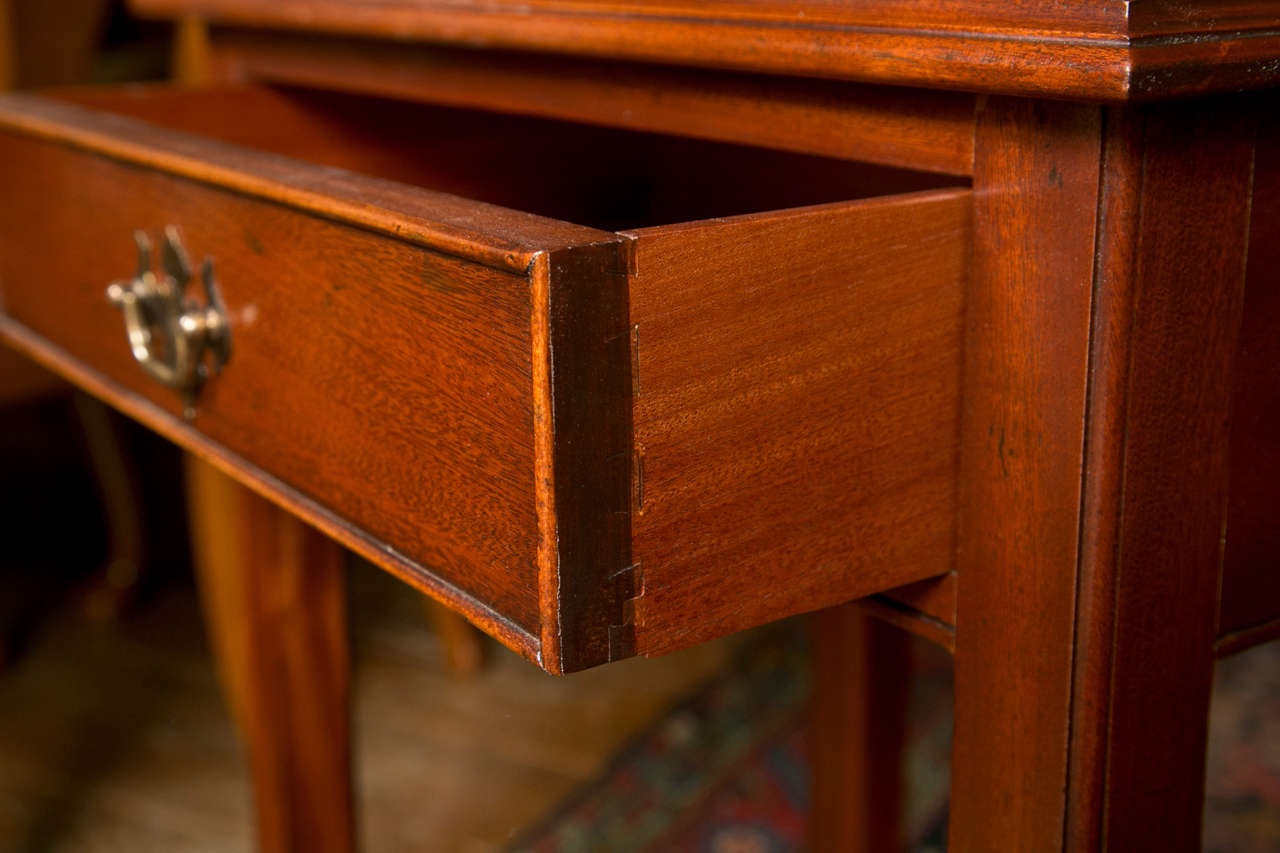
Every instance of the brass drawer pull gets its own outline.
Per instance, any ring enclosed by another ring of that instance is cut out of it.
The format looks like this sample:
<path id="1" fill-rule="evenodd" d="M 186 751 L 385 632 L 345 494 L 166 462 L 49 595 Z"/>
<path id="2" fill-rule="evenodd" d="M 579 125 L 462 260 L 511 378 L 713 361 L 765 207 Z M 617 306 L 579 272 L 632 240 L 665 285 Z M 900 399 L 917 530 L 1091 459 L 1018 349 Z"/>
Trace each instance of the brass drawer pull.
<path id="1" fill-rule="evenodd" d="M 201 278 L 206 295 L 204 306 L 187 296 L 186 289 L 192 277 L 192 269 L 177 227 L 170 226 L 165 229 L 161 258 L 164 274 L 159 276 L 152 270 L 151 243 L 144 231 L 134 232 L 138 250 L 137 272 L 131 280 L 112 283 L 107 290 L 108 301 L 122 311 L 132 355 L 149 375 L 164 385 L 178 391 L 183 397 L 185 418 L 195 417 L 195 398 L 210 373 L 217 374 L 229 360 L 231 353 L 231 335 L 227 314 L 214 278 L 212 258 L 205 258 L 201 268 Z"/>

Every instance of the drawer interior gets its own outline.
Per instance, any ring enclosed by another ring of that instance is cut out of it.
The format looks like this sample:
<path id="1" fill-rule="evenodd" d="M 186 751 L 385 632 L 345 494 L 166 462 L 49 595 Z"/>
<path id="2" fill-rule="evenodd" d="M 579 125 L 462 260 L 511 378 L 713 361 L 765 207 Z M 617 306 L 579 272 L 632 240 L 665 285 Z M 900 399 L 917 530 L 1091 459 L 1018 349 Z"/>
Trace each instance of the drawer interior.
<path id="1" fill-rule="evenodd" d="M 960 185 L 957 177 L 876 166 L 846 160 L 517 115 L 502 114 L 293 87 L 232 86 L 190 91 L 160 86 L 135 86 L 110 90 L 63 92 L 57 98 L 220 140 L 604 230 L 618 231 Z"/>

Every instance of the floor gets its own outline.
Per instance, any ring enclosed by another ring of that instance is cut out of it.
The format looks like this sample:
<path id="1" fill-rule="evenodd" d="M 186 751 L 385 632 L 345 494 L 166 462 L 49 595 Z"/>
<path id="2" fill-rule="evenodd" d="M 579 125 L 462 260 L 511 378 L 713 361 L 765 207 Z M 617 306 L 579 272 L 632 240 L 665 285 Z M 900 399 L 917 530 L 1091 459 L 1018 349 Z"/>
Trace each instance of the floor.
<path id="1" fill-rule="evenodd" d="M 460 683 L 445 672 L 440 644 L 426 626 L 417 595 L 366 565 L 351 570 L 356 689 L 354 710 L 363 851 L 493 851 L 593 775 L 624 742 L 722 664 L 733 644 L 723 641 L 659 660 L 634 660 L 565 678 L 554 678 L 495 645 L 482 675 Z M 18 853 L 61 851 L 207 851 L 251 851 L 249 795 L 239 746 L 223 707 L 205 647 L 193 590 L 178 582 L 120 626 L 95 628 L 72 610 L 63 610 L 37 635 L 24 654 L 0 673 L 0 851 Z"/>
<path id="2" fill-rule="evenodd" d="M 462 682 L 446 673 L 441 644 L 428 629 L 417 594 L 368 565 L 353 564 L 351 591 L 356 688 L 354 705 L 361 849 L 373 853 L 408 851 L 494 851 L 592 777 L 621 746 L 721 667 L 744 637 L 732 638 L 657 660 L 631 660 L 561 679 L 550 676 L 492 643 L 484 672 Z M 94 627 L 73 604 L 64 605 L 0 673 L 0 853 L 60 853 L 66 851 L 233 853 L 252 850 L 249 793 L 240 748 L 223 707 L 204 642 L 194 589 L 179 578 L 120 624 Z M 1280 834 L 1280 775 L 1280 644 L 1271 644 L 1221 663 L 1218 679 L 1238 687 L 1216 694 L 1211 727 L 1207 851 L 1265 851 Z"/>

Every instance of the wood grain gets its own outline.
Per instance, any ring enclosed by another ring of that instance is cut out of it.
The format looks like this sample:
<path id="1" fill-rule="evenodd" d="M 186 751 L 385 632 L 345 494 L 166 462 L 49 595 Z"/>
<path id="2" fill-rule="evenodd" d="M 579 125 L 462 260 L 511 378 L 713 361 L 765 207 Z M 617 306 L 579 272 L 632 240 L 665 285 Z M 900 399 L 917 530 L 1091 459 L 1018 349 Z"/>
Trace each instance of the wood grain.
<path id="1" fill-rule="evenodd" d="M 632 417 L 631 412 L 632 365 L 628 319 L 627 245 L 603 243 L 588 250 L 546 253 L 538 258 L 532 271 L 535 381 L 540 393 L 535 401 L 535 419 L 541 422 L 536 450 L 537 497 L 542 521 L 538 558 L 542 625 L 543 666 L 554 672 L 573 671 L 636 654 L 623 603 L 634 594 L 628 583 L 631 558 Z"/>
<path id="2" fill-rule="evenodd" d="M 1232 388 L 1230 452 L 1230 490 L 1221 591 L 1220 634 L 1227 635 L 1280 618 L 1280 336 L 1276 331 L 1280 326 L 1280 125 L 1272 112 L 1265 117 L 1256 151 L 1244 309 Z M 1274 111 L 1274 99 L 1266 100 L 1264 109 Z"/>
<path id="3" fill-rule="evenodd" d="M 1062 848 L 1074 623 L 1075 582 L 1094 239 L 1101 150 L 1099 111 L 1090 107 L 992 99 L 979 117 L 975 176 L 973 268 L 966 310 L 964 401 L 961 429 L 955 711 L 950 848 L 958 850 L 1045 850 Z"/>
<path id="4" fill-rule="evenodd" d="M 217 62 L 238 79 L 304 85 L 327 89 L 386 95 L 519 114 L 543 116 L 740 143 L 963 176 L 972 171 L 973 96 L 968 95 L 706 71 L 496 51 L 485 51 L 273 32 L 269 34 L 235 30 L 220 33 L 215 46 Z"/>
<path id="5" fill-rule="evenodd" d="M 523 274 L 537 251 L 609 238 L 606 233 L 442 193 L 318 166 L 177 131 L 108 112 L 93 110 L 32 94 L 0 94 L 0 126 L 12 133 L 95 154 L 136 167 L 225 188 L 236 193 L 345 222 L 469 260 Z"/>
<path id="6" fill-rule="evenodd" d="M 1103 186 L 1106 227 L 1099 251 L 1099 282 L 1091 356 L 1092 385 L 1081 548 L 1079 620 L 1075 666 L 1067 843 L 1071 846 L 1129 849 L 1147 844 L 1168 850 L 1199 850 L 1204 788 L 1204 763 L 1227 501 L 1230 394 L 1244 296 L 1255 130 L 1248 100 L 1135 110 L 1108 116 L 1107 176 Z"/>
<path id="7" fill-rule="evenodd" d="M 148 380 L 131 358 L 119 315 L 103 298 L 105 283 L 133 273 L 132 228 L 179 224 L 190 252 L 211 254 L 233 319 L 234 361 L 201 394 L 194 430 L 264 470 L 410 560 L 528 631 L 537 632 L 532 395 L 529 285 L 525 278 L 441 255 L 279 206 L 28 137 L 0 137 L 3 194 L 28 201 L 0 210 L 0 266 L 6 314 L 181 422 L 178 396 Z"/>
<path id="8" fill-rule="evenodd" d="M 1263 87 L 1276 83 L 1280 53 L 1280 19 L 1273 5 L 1251 0 L 1154 1 L 1132 4 L 1116 1 L 1030 0 L 1013 4 L 971 0 L 920 3 L 907 0 L 801 3 L 778 0 L 753 3 L 740 0 L 695 4 L 674 0 L 603 2 L 599 0 L 485 0 L 401 0 L 377 4 L 347 0 L 131 0 L 142 14 L 174 16 L 196 8 L 216 23 L 497 48 L 555 52 L 633 60 L 996 93 L 1117 100 Z"/>
<path id="9" fill-rule="evenodd" d="M 190 455 L 186 466 L 194 555 L 206 620 L 233 714 L 246 744 L 253 783 L 259 848 L 266 853 L 305 851 L 345 853 L 354 849 L 354 823 L 350 777 L 349 666 L 348 662 L 344 552 L 339 545 Z"/>
<path id="10" fill-rule="evenodd" d="M 299 25 L 305 8 L 327 20 L 346 20 L 353 24 L 377 20 L 411 27 L 414 17 L 424 17 L 435 10 L 450 10 L 461 16 L 486 10 L 507 11 L 523 8 L 533 14 L 600 15 L 671 18 L 688 20 L 761 21 L 791 24 L 924 27 L 946 30 L 995 27 L 1027 33 L 1052 31 L 1078 36 L 1124 35 L 1128 14 L 1122 1 L 1076 2 L 1069 0 L 1027 0 L 1014 4 L 995 4 L 981 0 L 939 0 L 926 4 L 905 0 L 869 0 L 853 4 L 845 0 L 811 0 L 802 4 L 789 0 L 704 0 L 695 4 L 684 0 L 529 0 L 518 5 L 510 0 L 482 3 L 471 0 L 392 0 L 378 3 L 374 9 L 361 8 L 373 5 L 361 0 L 292 0 L 283 4 L 252 0 L 131 0 L 135 7 L 146 12 L 163 12 L 194 7 L 209 10 L 218 20 L 261 19 L 273 14 L 292 18 Z M 1212 0 L 1193 3 L 1143 0 L 1138 7 L 1155 6 L 1154 14 L 1166 16 L 1180 6 L 1179 21 L 1194 20 L 1195 10 L 1223 12 L 1223 6 L 1241 9 L 1259 5 L 1238 0 Z"/>
<path id="11" fill-rule="evenodd" d="M 71 376 L 206 454 L 420 587 L 446 600 L 554 673 L 579 669 L 639 652 L 656 653 L 949 570 L 961 292 L 967 253 L 968 191 L 955 189 L 642 229 L 621 236 L 294 160 L 157 126 L 156 120 L 188 130 L 221 130 L 234 141 L 478 192 L 508 203 L 557 199 L 574 210 L 608 207 L 593 190 L 601 176 L 624 172 L 614 215 L 660 221 L 825 198 L 856 198 L 948 182 L 943 177 L 743 147 L 416 106 L 398 136 L 439 117 L 459 121 L 430 134 L 430 147 L 380 143 L 404 107 L 337 96 L 235 88 L 184 92 L 145 88 L 116 94 L 68 93 L 73 101 L 132 114 L 146 122 L 39 99 L 10 100 L 1 142 L 3 190 L 30 203 L 0 214 L 8 337 Z M 211 252 L 233 317 L 234 365 L 203 388 L 194 425 L 180 423 L 177 397 L 151 384 L 133 362 L 117 315 L 101 296 L 105 282 L 132 272 L 131 241 L 119 226 L 179 224 L 192 253 Z M 505 181 L 496 183 L 463 155 L 509 121 L 529 131 Z M 601 134 L 613 142 L 557 194 L 573 151 Z M 687 543 L 681 529 L 718 519 L 700 543 Z M 785 590 L 760 598 L 753 583 L 777 584 L 786 572 Z M 777 306 L 770 326 L 745 298 Z M 627 191 L 636 175 L 648 188 L 637 207 Z M 899 524 L 915 524 L 918 536 L 899 538 Z M 771 437 L 776 413 L 791 427 Z M 639 528 L 630 518 L 649 496 Z M 726 440 L 707 445 L 718 423 Z"/>
<path id="12" fill-rule="evenodd" d="M 261 496 L 311 524 L 342 545 L 393 574 L 398 579 L 454 609 L 508 647 L 536 663 L 539 652 L 539 636 L 519 626 L 469 594 L 429 572 L 420 565 L 352 524 L 328 507 L 304 495 L 286 483 L 211 440 L 175 417 L 165 408 L 72 356 L 66 351 L 0 313 L 0 340 L 96 397 L 103 400 Z"/>
<path id="13" fill-rule="evenodd" d="M 952 550 L 962 295 L 967 271 L 970 193 L 946 190 L 758 216 L 635 232 L 631 311 L 636 353 L 634 424 L 638 475 L 633 552 L 641 577 L 634 618 L 639 652 L 655 654 L 793 613 L 817 609 L 950 570 Z"/>

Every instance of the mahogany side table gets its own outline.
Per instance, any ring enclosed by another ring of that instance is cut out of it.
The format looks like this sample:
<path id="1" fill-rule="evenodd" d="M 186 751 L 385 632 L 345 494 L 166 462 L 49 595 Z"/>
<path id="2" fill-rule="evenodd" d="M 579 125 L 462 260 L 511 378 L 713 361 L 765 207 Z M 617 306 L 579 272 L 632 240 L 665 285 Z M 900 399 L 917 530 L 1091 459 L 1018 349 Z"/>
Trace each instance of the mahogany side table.
<path id="1" fill-rule="evenodd" d="M 264 850 L 348 850 L 352 843 L 340 544 L 447 604 L 548 671 L 569 672 L 636 654 L 659 654 L 791 614 L 827 609 L 819 619 L 815 844 L 819 850 L 883 850 L 895 844 L 881 801 L 900 644 L 870 613 L 954 650 L 956 685 L 950 844 L 953 850 L 1197 849 L 1200 838 L 1207 714 L 1214 659 L 1280 634 L 1280 265 L 1280 132 L 1271 88 L 1280 83 L 1280 11 L 1265 2 L 892 0 L 521 0 L 133 0 L 143 14 L 179 17 L 209 85 L 0 96 L 0 335 L 22 351 L 187 449 L 198 567 L 236 715 L 249 742 Z"/>

